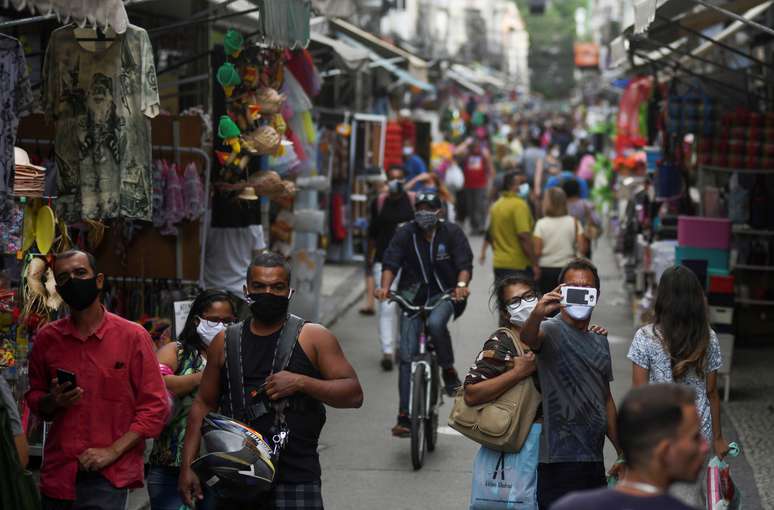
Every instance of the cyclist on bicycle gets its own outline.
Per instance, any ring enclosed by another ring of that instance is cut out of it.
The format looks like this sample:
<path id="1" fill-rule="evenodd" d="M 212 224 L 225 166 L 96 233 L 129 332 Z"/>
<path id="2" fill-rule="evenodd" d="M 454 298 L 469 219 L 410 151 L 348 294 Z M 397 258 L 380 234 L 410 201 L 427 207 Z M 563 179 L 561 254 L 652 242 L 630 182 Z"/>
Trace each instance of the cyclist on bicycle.
<path id="1" fill-rule="evenodd" d="M 469 243 L 462 229 L 456 224 L 442 221 L 442 205 L 440 197 L 435 192 L 422 192 L 415 199 L 415 219 L 398 229 L 383 256 L 383 269 L 381 287 L 374 293 L 378 300 L 388 299 L 390 286 L 400 270 L 398 292 L 415 305 L 433 303 L 445 293 L 451 293 L 453 302 L 446 301 L 433 310 L 427 320 L 427 329 L 433 343 L 442 372 L 446 393 L 452 395 L 461 382 L 454 367 L 454 356 L 447 324 L 452 315 L 456 318 L 462 314 L 469 291 L 468 285 L 472 276 L 473 254 Z M 422 320 L 415 315 L 407 316 L 404 312 L 401 316 L 400 327 L 399 393 L 399 415 L 392 434 L 397 437 L 406 437 L 411 433 L 408 412 L 411 370 L 411 362 L 418 349 L 418 338 Z"/>

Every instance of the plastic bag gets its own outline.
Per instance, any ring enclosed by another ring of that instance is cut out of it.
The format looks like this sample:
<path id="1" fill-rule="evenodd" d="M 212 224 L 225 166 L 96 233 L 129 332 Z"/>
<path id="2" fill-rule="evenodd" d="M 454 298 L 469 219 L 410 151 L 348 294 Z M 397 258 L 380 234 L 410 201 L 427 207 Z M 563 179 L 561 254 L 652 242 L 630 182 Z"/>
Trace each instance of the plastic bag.
<path id="1" fill-rule="evenodd" d="M 539 457 L 539 445 L 541 430 L 541 424 L 533 424 L 524 445 L 518 453 L 505 453 L 481 447 L 474 462 L 470 510 L 537 510 L 537 468 Z"/>
<path id="2" fill-rule="evenodd" d="M 707 510 L 737 510 L 741 509 L 741 495 L 731 477 L 729 465 L 724 461 L 714 456 L 710 461 L 707 470 Z M 733 457 L 739 455 L 739 447 L 734 443 L 730 443 L 729 455 Z"/>
<path id="3" fill-rule="evenodd" d="M 444 181 L 446 186 L 449 190 L 453 192 L 462 189 L 464 185 L 465 179 L 464 174 L 461 168 L 455 162 L 447 169 Z"/>

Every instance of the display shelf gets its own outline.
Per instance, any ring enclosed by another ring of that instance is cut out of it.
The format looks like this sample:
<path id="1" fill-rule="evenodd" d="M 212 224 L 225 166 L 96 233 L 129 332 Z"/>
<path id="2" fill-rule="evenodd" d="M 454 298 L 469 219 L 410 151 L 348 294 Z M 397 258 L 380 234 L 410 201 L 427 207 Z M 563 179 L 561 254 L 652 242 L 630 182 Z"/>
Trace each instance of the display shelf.
<path id="1" fill-rule="evenodd" d="M 736 298 L 736 303 L 739 304 L 757 305 L 762 306 L 774 306 L 774 300 L 761 300 L 746 298 Z"/>
<path id="2" fill-rule="evenodd" d="M 741 235 L 760 236 L 774 236 L 774 230 L 763 230 L 755 229 L 747 227 L 740 225 L 734 225 L 732 228 L 732 233 Z"/>
<path id="3" fill-rule="evenodd" d="M 770 271 L 774 271 L 774 266 L 758 265 L 738 264 L 734 266 L 734 270 L 738 269 L 748 271 L 762 271 L 766 272 Z"/>
<path id="4" fill-rule="evenodd" d="M 700 165 L 699 169 L 703 171 L 719 173 L 732 173 L 755 174 L 764 174 L 769 173 L 774 175 L 774 169 L 757 169 L 735 168 L 720 167 L 716 166 L 706 165 Z"/>

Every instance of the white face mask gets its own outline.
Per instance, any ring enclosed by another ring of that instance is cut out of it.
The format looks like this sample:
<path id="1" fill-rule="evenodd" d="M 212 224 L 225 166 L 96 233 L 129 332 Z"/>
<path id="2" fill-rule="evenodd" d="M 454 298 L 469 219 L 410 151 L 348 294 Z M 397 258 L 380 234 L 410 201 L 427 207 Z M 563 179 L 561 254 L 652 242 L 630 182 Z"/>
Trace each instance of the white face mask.
<path id="1" fill-rule="evenodd" d="M 565 309 L 570 317 L 576 320 L 585 320 L 589 319 L 593 311 L 594 307 L 586 305 L 581 305 L 573 304 L 571 305 L 567 305 Z"/>
<path id="2" fill-rule="evenodd" d="M 522 300 L 518 305 L 512 304 L 507 307 L 510 317 L 511 324 L 521 327 L 526 321 L 534 309 L 538 301 L 537 297 L 527 300 Z"/>
<path id="3" fill-rule="evenodd" d="M 208 347 L 216 335 L 227 328 L 223 322 L 215 322 L 206 320 L 200 318 L 199 323 L 197 326 L 196 330 L 203 342 L 204 342 Z"/>
<path id="4" fill-rule="evenodd" d="M 413 154 L 413 148 L 408 146 L 403 148 L 403 153 L 405 156 L 409 156 Z"/>

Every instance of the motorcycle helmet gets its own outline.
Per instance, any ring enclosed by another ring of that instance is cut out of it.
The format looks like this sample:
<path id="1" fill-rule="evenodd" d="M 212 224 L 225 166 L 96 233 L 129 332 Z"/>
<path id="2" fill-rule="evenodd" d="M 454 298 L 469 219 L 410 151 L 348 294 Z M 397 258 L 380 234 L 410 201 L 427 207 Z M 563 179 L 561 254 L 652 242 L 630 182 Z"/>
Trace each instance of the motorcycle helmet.
<path id="1" fill-rule="evenodd" d="M 211 489 L 217 497 L 245 501 L 252 501 L 271 488 L 275 473 L 275 468 L 271 459 L 272 450 L 261 434 L 241 423 L 228 417 L 210 412 L 204 419 L 202 425 L 202 436 L 206 453 L 193 461 L 192 468 L 202 483 Z"/>

